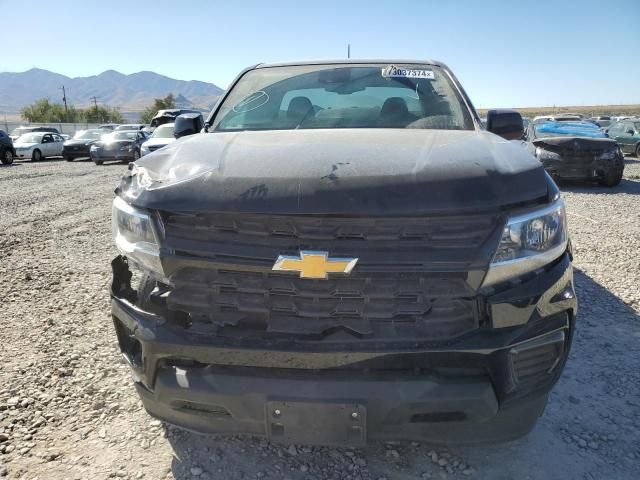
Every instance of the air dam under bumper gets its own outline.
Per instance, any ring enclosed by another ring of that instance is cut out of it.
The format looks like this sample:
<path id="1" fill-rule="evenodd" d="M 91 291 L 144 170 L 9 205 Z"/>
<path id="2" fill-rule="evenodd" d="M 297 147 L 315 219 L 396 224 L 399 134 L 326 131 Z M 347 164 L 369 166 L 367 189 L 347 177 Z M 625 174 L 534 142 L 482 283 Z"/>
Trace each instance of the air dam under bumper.
<path id="1" fill-rule="evenodd" d="M 487 297 L 495 327 L 478 329 L 447 345 L 405 349 L 290 349 L 261 346 L 229 345 L 218 339 L 192 333 L 134 305 L 123 291 L 112 292 L 112 312 L 121 350 L 133 369 L 137 390 L 147 411 L 159 419 L 192 431 L 216 434 L 247 434 L 265 436 L 275 442 L 332 445 L 362 445 L 371 440 L 407 439 L 444 444 L 473 444 L 511 440 L 529 433 L 544 410 L 550 389 L 560 376 L 570 348 L 576 305 L 569 254 L 553 266 L 526 281 L 522 281 Z M 114 281 L 122 274 L 122 264 L 114 263 Z M 415 366 L 399 370 L 398 363 Z M 394 366 L 387 370 L 379 365 Z"/>

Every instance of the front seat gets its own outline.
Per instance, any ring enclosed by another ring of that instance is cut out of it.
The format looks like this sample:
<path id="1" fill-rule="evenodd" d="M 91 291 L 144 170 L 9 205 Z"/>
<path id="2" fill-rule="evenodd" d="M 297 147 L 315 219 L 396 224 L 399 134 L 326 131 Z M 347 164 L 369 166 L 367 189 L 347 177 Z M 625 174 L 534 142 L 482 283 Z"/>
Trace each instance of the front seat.
<path id="1" fill-rule="evenodd" d="M 298 96 L 291 99 L 287 111 L 287 119 L 293 123 L 298 124 L 307 117 L 313 115 L 313 106 L 310 100 L 306 97 L 302 96 Z"/>
<path id="2" fill-rule="evenodd" d="M 410 114 L 405 100 L 400 97 L 389 97 L 383 104 L 379 114 L 378 125 L 382 127 L 403 128 L 417 118 L 414 115 Z"/>

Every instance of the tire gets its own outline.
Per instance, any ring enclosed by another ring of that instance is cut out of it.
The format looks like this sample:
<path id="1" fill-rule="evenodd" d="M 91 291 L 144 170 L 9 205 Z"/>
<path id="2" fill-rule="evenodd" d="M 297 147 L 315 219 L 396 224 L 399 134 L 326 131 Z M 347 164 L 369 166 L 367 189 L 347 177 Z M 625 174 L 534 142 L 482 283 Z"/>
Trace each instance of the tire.
<path id="1" fill-rule="evenodd" d="M 64 160 L 66 160 L 67 162 L 71 162 L 74 160 L 70 157 L 66 156 L 64 156 Z"/>
<path id="2" fill-rule="evenodd" d="M 635 152 L 635 156 L 640 159 L 640 143 L 636 145 Z"/>
<path id="3" fill-rule="evenodd" d="M 94 164 L 99 166 L 102 165 L 103 165 L 104 161 L 102 160 L 97 159 L 93 159 Z"/>
<path id="4" fill-rule="evenodd" d="M 137 150 L 135 150 L 133 156 L 133 160 L 134 162 L 140 159 L 140 152 Z"/>
<path id="5" fill-rule="evenodd" d="M 3 164 L 8 165 L 12 164 L 14 160 L 13 152 L 8 148 L 3 151 L 1 160 Z"/>
<path id="6" fill-rule="evenodd" d="M 614 187 L 619 185 L 621 181 L 623 176 L 624 166 L 624 160 L 620 159 L 616 161 L 616 165 L 606 171 L 603 177 L 599 181 L 600 185 L 608 187 Z"/>
<path id="7" fill-rule="evenodd" d="M 39 149 L 35 149 L 32 154 L 32 161 L 36 162 L 42 160 L 43 158 L 41 151 Z"/>

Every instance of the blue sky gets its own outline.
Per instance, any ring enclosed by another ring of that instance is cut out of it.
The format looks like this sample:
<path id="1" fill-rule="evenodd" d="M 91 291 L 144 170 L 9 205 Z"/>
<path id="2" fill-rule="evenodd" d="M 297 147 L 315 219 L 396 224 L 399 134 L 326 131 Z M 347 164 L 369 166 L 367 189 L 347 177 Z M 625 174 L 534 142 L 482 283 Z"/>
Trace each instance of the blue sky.
<path id="1" fill-rule="evenodd" d="M 162 0 L 56 1 L 0 0 L 4 51 L 0 57 L 0 71 L 23 71 L 36 66 L 71 76 L 93 75 L 112 68 L 127 74 L 142 70 L 151 70 L 177 79 L 210 81 L 224 88 L 243 67 L 260 62 L 345 57 L 347 43 L 351 43 L 353 58 L 434 58 L 449 64 L 477 106 L 496 107 L 640 103 L 640 0 L 590 1 L 508 1 L 350 0 L 320 2 L 265 0 L 214 1 Z"/>

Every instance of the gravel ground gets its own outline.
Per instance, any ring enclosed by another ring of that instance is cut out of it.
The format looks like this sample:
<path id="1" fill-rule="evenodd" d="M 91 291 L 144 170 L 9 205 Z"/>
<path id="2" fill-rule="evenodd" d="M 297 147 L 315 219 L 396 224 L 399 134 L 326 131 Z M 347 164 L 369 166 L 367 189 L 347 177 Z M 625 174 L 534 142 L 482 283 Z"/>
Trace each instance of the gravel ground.
<path id="1" fill-rule="evenodd" d="M 47 161 L 34 164 L 26 162 L 0 168 L 0 342 L 0 477 L 28 479 L 104 479 L 108 478 L 153 479 L 400 479 L 486 478 L 499 479 L 640 479 L 640 265 L 640 161 L 628 158 L 625 180 L 614 190 L 595 186 L 565 185 L 581 309 L 578 328 L 570 360 L 541 421 L 527 438 L 499 446 L 443 449 L 415 443 L 381 443 L 359 450 L 273 446 L 260 439 L 203 437 L 167 427 L 145 414 L 133 388 L 127 368 L 120 359 L 110 318 L 108 300 L 109 262 L 114 255 L 110 237 L 110 204 L 113 188 L 126 167 L 120 165 L 97 167 L 88 162 Z"/>

